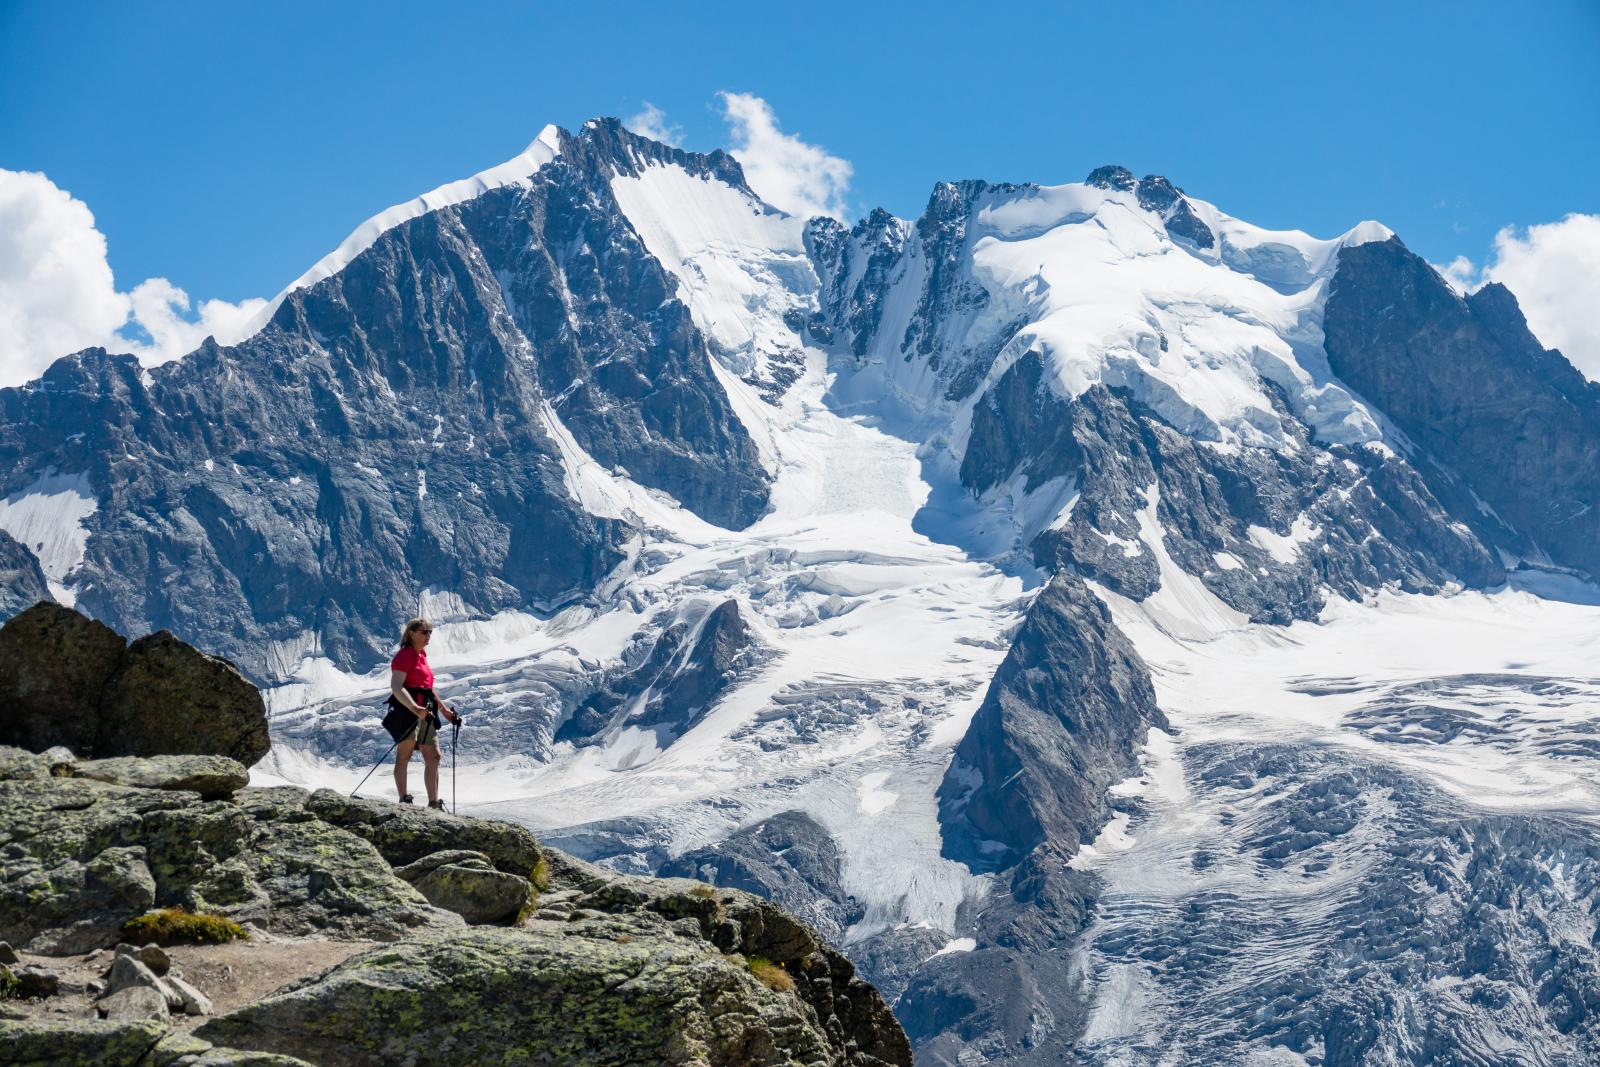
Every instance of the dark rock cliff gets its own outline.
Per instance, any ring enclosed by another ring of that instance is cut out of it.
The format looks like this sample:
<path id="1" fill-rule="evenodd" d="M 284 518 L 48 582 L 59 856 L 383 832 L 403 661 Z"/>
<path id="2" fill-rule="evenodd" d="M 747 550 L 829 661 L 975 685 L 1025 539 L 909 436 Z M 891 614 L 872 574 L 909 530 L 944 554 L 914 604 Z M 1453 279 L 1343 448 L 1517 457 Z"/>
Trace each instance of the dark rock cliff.
<path id="1" fill-rule="evenodd" d="M 1344 250 L 1330 288 L 1324 323 L 1329 364 L 1340 377 L 1381 408 L 1421 448 L 1452 475 L 1466 483 L 1488 509 L 1517 533 L 1508 548 L 1591 574 L 1600 573 L 1600 385 L 1589 382 L 1557 352 L 1546 350 L 1534 339 L 1510 292 L 1494 283 L 1463 299 L 1433 269 L 1395 238 Z"/>

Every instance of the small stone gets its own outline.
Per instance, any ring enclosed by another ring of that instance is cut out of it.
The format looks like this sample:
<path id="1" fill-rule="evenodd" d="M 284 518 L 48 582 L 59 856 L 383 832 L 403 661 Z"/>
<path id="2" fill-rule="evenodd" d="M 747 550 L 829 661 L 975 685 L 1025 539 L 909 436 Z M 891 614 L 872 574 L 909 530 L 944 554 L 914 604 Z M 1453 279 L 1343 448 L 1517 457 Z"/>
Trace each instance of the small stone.
<path id="1" fill-rule="evenodd" d="M 179 994 L 182 1009 L 186 1014 L 195 1016 L 212 1014 L 213 1005 L 210 999 L 195 987 L 175 975 L 169 975 L 163 981 Z"/>
<path id="2" fill-rule="evenodd" d="M 157 989 L 141 986 L 131 986 L 113 993 L 99 1001 L 96 1006 L 102 1018 L 113 1020 L 136 1020 L 149 1019 L 164 1020 L 169 1016 L 167 1000 Z"/>
<path id="3" fill-rule="evenodd" d="M 108 974 L 106 984 L 109 996 L 131 987 L 141 987 L 161 991 L 161 980 L 134 955 L 119 954 L 114 961 Z"/>
<path id="4" fill-rule="evenodd" d="M 84 983 L 84 991 L 91 996 L 98 996 L 105 992 L 105 984 L 98 980 L 90 980 Z"/>
<path id="5" fill-rule="evenodd" d="M 0 941 L 0 965 L 5 965 L 9 966 L 19 963 L 19 959 L 13 947 L 8 943 Z"/>
<path id="6" fill-rule="evenodd" d="M 26 998 L 43 998 L 56 995 L 60 985 L 60 977 L 58 973 L 36 965 L 28 965 L 15 971 L 16 977 L 20 983 L 19 993 Z"/>
<path id="7" fill-rule="evenodd" d="M 156 976 L 165 976 L 171 968 L 171 960 L 169 955 L 158 945 L 152 943 L 144 946 L 138 951 L 138 957 Z"/>
<path id="8" fill-rule="evenodd" d="M 137 958 L 139 954 L 139 949 L 135 946 L 125 943 L 120 943 L 115 947 L 114 956 L 128 956 Z"/>

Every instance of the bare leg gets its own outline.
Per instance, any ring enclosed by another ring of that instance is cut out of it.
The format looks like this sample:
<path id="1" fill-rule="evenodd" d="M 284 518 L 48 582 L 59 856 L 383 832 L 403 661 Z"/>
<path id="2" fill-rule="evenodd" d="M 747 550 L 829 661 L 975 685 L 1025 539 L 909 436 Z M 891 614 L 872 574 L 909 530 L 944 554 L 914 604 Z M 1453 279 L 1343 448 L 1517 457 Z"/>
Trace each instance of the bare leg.
<path id="1" fill-rule="evenodd" d="M 439 770 L 441 755 L 437 745 L 432 744 L 421 747 L 425 767 L 424 776 L 426 789 L 430 804 L 438 800 Z"/>
<path id="2" fill-rule="evenodd" d="M 407 793 L 407 775 L 408 765 L 415 745 L 414 741 L 404 740 L 397 745 L 397 756 L 394 771 L 394 777 L 397 789 L 397 796 L 404 797 Z"/>

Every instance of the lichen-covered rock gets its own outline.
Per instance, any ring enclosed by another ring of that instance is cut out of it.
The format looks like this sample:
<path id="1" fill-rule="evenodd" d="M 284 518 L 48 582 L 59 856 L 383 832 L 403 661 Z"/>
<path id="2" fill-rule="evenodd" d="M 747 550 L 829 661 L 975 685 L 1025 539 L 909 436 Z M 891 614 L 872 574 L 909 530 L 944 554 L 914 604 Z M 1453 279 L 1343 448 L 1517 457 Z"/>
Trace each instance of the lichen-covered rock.
<path id="1" fill-rule="evenodd" d="M 449 850 L 468 850 L 486 854 L 498 870 L 528 877 L 538 864 L 542 851 L 533 835 L 524 827 L 495 820 L 461 817 L 430 810 L 412 808 L 385 801 L 349 797 L 323 788 L 312 794 L 305 807 L 321 820 L 347 830 L 369 840 L 388 862 L 396 866 L 409 865 L 433 853 Z"/>
<path id="2" fill-rule="evenodd" d="M 270 748 L 265 706 L 259 691 L 227 660 L 200 652 L 165 630 L 135 640 L 127 649 L 115 675 L 110 678 L 101 697 L 101 717 L 93 751 L 96 756 L 182 754 L 215 754 L 229 756 L 248 767 L 258 761 Z"/>
<path id="3" fill-rule="evenodd" d="M 528 878 L 496 870 L 489 858 L 482 853 L 457 850 L 433 854 L 395 871 L 396 875 L 412 884 L 433 904 L 461 915 L 467 922 L 475 924 L 503 921 L 517 916 L 532 899 L 533 887 Z"/>
<path id="4" fill-rule="evenodd" d="M 74 1019 L 39 1019 L 26 1021 L 0 1022 L 0 1044 L 6 1063 L 24 1067 L 133 1067 L 142 1063 L 166 1032 L 165 1025 L 153 1020 L 128 1021 L 98 1021 Z"/>
<path id="5" fill-rule="evenodd" d="M 54 602 L 42 602 L 10 619 L 0 630 L 0 702 L 8 711 L 0 720 L 0 745 L 15 745 L 37 753 L 58 745 L 79 756 L 100 758 L 188 754 L 227 756 L 249 767 L 270 749 L 264 703 L 258 690 L 228 661 L 201 652 L 163 630 L 128 644 L 114 629 Z M 13 761 L 9 771 L 23 772 Z"/>
<path id="6" fill-rule="evenodd" d="M 74 952 L 115 943 L 121 924 L 153 906 L 180 906 L 196 912 L 214 912 L 279 933 L 392 940 L 419 930 L 456 928 L 461 918 L 430 905 L 420 893 L 395 875 L 370 843 L 296 808 L 292 791 L 263 798 L 257 790 L 248 805 L 202 800 L 193 793 L 122 786 L 84 778 L 0 781 L 0 937 L 36 952 Z"/>
<path id="7" fill-rule="evenodd" d="M 0 780 L 26 780 L 50 777 L 52 772 L 51 761 L 44 756 L 19 748 L 8 746 L 0 746 Z"/>
<path id="8" fill-rule="evenodd" d="M 98 736 L 101 692 L 122 661 L 126 643 L 116 631 L 67 607 L 51 602 L 41 602 L 11 618 L 0 630 L 0 702 L 8 711 L 0 720 L 0 743 L 39 751 L 61 744 L 81 755 L 92 754 Z"/>
<path id="9" fill-rule="evenodd" d="M 63 776 L 87 778 L 110 783 L 149 789 L 183 790 L 197 792 L 205 799 L 216 799 L 232 795 L 248 783 L 248 772 L 238 760 L 216 755 L 156 755 L 145 757 L 121 757 L 75 762 L 62 768 Z"/>
<path id="10" fill-rule="evenodd" d="M 206 1024 L 197 1033 L 210 1040 L 312 1057 L 326 1065 L 384 1065 L 404 1059 L 417 1065 L 542 1063 L 580 1065 L 643 1064 L 753 1067 L 768 1064 L 861 1065 L 909 1061 L 876 1059 L 825 1030 L 808 1004 L 795 994 L 775 992 L 758 981 L 740 959 L 730 959 L 704 941 L 675 935 L 661 918 L 634 915 L 576 924 L 535 923 L 528 929 L 476 928 L 463 934 L 409 942 L 356 956 L 323 975 Z"/>
<path id="11" fill-rule="evenodd" d="M 130 985 L 106 996 L 98 1001 L 96 1006 L 102 1017 L 111 1020 L 165 1020 L 169 1014 L 169 1000 L 160 989 L 142 985 Z"/>
<path id="12" fill-rule="evenodd" d="M 0 1021 L 0 1063 L 22 1067 L 313 1067 L 305 1061 L 287 1056 L 219 1047 L 191 1035 L 170 1032 L 165 1024 L 154 1019 L 126 1020 L 42 1019 Z"/>

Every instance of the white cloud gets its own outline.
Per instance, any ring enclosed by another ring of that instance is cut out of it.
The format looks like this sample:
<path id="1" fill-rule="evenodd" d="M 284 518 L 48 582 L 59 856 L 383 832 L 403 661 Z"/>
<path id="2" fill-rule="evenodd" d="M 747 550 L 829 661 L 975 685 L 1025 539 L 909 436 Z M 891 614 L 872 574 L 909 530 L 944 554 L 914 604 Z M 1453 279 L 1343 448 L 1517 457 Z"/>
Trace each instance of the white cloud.
<path id="1" fill-rule="evenodd" d="M 681 146 L 684 131 L 678 126 L 668 123 L 664 111 L 649 101 L 644 101 L 642 110 L 624 121 L 624 126 L 632 132 L 656 141 L 675 147 Z"/>
<path id="2" fill-rule="evenodd" d="M 1438 270 L 1459 289 L 1468 292 L 1488 282 L 1500 282 L 1513 292 L 1536 337 L 1546 346 L 1558 349 L 1591 380 L 1600 381 L 1600 216 L 1574 213 L 1557 222 L 1534 225 L 1519 233 L 1516 227 L 1505 227 L 1496 234 L 1490 256 L 1480 271 L 1463 256 Z"/>
<path id="3" fill-rule="evenodd" d="M 732 137 L 731 154 L 740 162 L 750 186 L 767 202 L 788 213 L 802 217 L 826 215 L 846 219 L 846 196 L 853 171 L 851 163 L 780 129 L 774 111 L 766 101 L 752 94 L 723 92 L 719 96 Z"/>
<path id="4" fill-rule="evenodd" d="M 237 304 L 216 300 L 203 301 L 192 318 L 189 295 L 163 278 L 145 280 L 128 293 L 117 290 L 107 256 L 107 246 L 88 207 L 40 173 L 0 170 L 0 386 L 20 384 L 37 376 L 57 358 L 94 345 L 137 355 L 146 366 L 164 362 L 191 351 L 209 334 L 226 344 L 240 340 L 246 322 L 266 304 L 263 300 L 247 300 Z"/>
<path id="5" fill-rule="evenodd" d="M 1472 291 L 1481 284 L 1478 280 L 1479 269 L 1465 256 L 1458 256 L 1447 265 L 1432 264 L 1435 268 L 1458 293 L 1464 295 Z"/>

